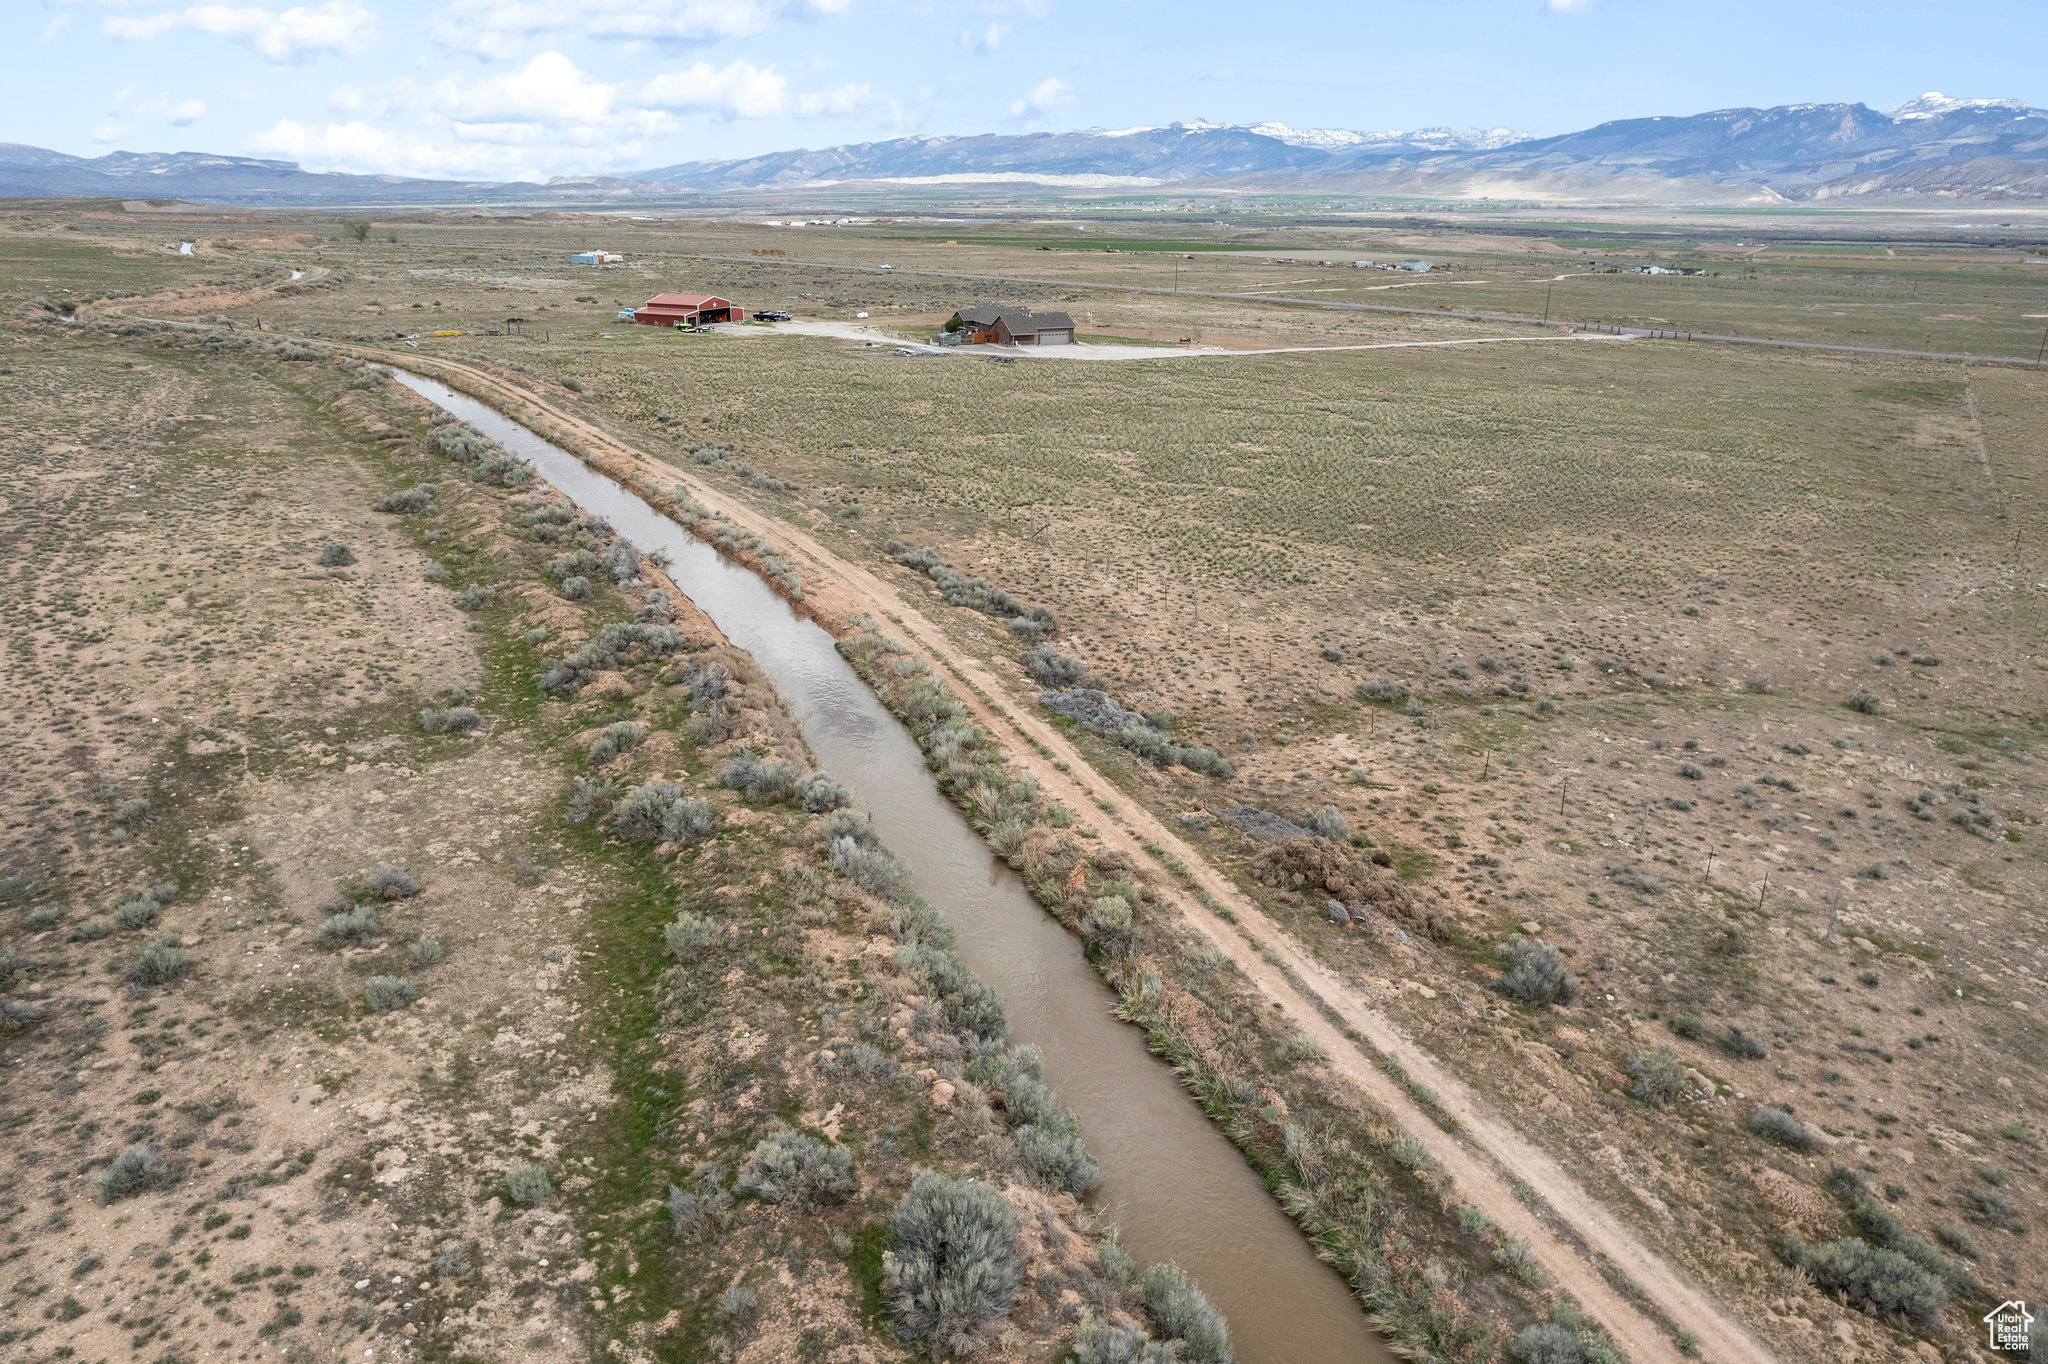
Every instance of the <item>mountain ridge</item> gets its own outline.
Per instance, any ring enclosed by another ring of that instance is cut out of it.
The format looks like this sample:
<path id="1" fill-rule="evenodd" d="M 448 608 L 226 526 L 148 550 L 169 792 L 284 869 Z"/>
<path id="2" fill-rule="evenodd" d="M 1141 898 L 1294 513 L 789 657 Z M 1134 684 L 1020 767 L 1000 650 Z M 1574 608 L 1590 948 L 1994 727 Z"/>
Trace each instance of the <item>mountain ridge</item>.
<path id="1" fill-rule="evenodd" d="M 305 170 L 293 162 L 202 152 L 113 152 L 90 159 L 17 143 L 0 143 L 0 197 L 185 197 L 249 203 L 563 202 L 727 194 L 758 195 L 840 185 L 919 186 L 1018 183 L 1076 191 L 1185 185 L 1214 193 L 1410 193 L 1424 184 L 1486 186 L 1489 197 L 1600 196 L 1603 181 L 1627 199 L 1664 194 L 1673 202 L 1879 198 L 2048 202 L 2048 111 L 2014 99 L 1953 98 L 1931 91 L 1885 114 L 1862 103 L 1808 103 L 1614 120 L 1572 132 L 1536 138 L 1505 128 L 1424 128 L 1375 132 L 1197 120 L 1113 130 L 925 135 L 659 166 L 625 174 L 559 176 L 546 183 L 420 179 Z"/>

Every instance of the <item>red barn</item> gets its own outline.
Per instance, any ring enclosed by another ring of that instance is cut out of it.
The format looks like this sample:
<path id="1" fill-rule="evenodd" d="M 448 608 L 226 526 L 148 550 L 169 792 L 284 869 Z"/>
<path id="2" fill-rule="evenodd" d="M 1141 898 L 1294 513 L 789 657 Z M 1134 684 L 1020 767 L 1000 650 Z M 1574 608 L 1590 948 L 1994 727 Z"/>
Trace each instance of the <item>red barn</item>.
<path id="1" fill-rule="evenodd" d="M 716 296 L 663 293 L 654 297 L 634 311 L 634 321 L 643 325 L 670 326 L 679 322 L 695 324 L 744 320 L 744 311 L 731 300 Z"/>

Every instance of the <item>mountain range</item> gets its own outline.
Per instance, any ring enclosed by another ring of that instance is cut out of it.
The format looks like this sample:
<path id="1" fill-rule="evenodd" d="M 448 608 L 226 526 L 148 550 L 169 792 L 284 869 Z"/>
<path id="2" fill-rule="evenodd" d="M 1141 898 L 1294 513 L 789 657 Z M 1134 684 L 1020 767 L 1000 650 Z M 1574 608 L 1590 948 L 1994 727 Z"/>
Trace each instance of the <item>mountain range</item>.
<path id="1" fill-rule="evenodd" d="M 1013 183 L 1082 190 L 1173 186 L 1173 192 L 1315 193 L 1707 201 L 1919 200 L 2048 201 L 2048 111 L 2009 99 L 1955 99 L 1930 93 L 1885 114 L 1860 103 L 1803 104 L 1621 120 L 1541 139 L 1501 128 L 1373 132 L 1191 122 L 1116 130 L 903 138 L 726 160 L 677 163 L 618 176 L 558 177 L 546 184 L 445 181 L 304 171 L 293 162 L 200 153 L 114 153 L 90 159 L 18 144 L 0 144 L 0 197 L 186 198 L 234 203 L 329 204 L 500 202 L 586 203 L 594 199 L 701 195 L 758 197 L 851 183 L 925 187 Z"/>

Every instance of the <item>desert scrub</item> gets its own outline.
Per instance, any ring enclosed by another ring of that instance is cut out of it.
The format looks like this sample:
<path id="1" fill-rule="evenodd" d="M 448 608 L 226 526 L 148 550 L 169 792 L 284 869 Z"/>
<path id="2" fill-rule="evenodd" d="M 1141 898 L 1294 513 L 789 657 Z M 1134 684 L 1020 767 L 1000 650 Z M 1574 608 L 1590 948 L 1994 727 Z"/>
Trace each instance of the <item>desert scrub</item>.
<path id="1" fill-rule="evenodd" d="M 379 899 L 394 900 L 410 898 L 419 895 L 422 886 L 410 874 L 395 866 L 381 865 L 370 870 L 365 879 L 369 893 Z"/>
<path id="2" fill-rule="evenodd" d="M 389 495 L 378 504 L 377 509 L 387 513 L 414 515 L 431 513 L 437 509 L 434 499 L 437 491 L 436 484 L 422 483 Z"/>
<path id="3" fill-rule="evenodd" d="M 138 950 L 123 975 L 132 984 L 144 987 L 167 985 L 183 978 L 191 970 L 191 958 L 179 945 L 176 936 L 162 936 Z"/>
<path id="4" fill-rule="evenodd" d="M 630 720 L 622 720 L 609 725 L 592 744 L 588 755 L 594 765 L 602 765 L 638 747 L 645 739 L 646 733 L 639 724 Z"/>
<path id="5" fill-rule="evenodd" d="M 382 1014 L 406 1008 L 417 999 L 417 990 L 412 982 L 401 977 L 378 975 L 369 977 L 365 984 L 364 996 L 366 1005 L 374 1012 Z"/>
<path id="6" fill-rule="evenodd" d="M 465 589 L 456 599 L 457 607 L 466 612 L 476 612 L 484 610 L 494 603 L 497 592 L 496 586 L 485 584 L 475 584 Z"/>
<path id="7" fill-rule="evenodd" d="M 809 812 L 822 814 L 848 806 L 852 800 L 850 794 L 844 785 L 824 772 L 815 772 L 797 782 L 793 792 L 794 799 Z"/>
<path id="8" fill-rule="evenodd" d="M 1130 900 L 1119 894 L 1097 897 L 1080 925 L 1082 935 L 1091 943 L 1106 952 L 1120 956 L 1128 954 L 1135 942 L 1135 920 Z"/>
<path id="9" fill-rule="evenodd" d="M 1503 992 L 1525 1003 L 1546 1004 L 1571 1002 L 1579 993 L 1579 982 L 1566 967 L 1557 948 L 1543 941 L 1516 936 L 1499 945 L 1495 954 L 1507 965 L 1507 971 L 1495 985 Z"/>
<path id="10" fill-rule="evenodd" d="M 637 622 L 614 622 L 604 625 L 593 638 L 571 654 L 553 663 L 536 678 L 539 687 L 552 694 L 578 690 L 600 671 L 613 671 L 641 660 L 666 658 L 683 648 L 686 641 L 672 625 L 646 625 Z"/>
<path id="11" fill-rule="evenodd" d="M 176 1183 L 177 1177 L 152 1146 L 140 1144 L 129 1147 L 91 1178 L 92 1187 L 103 1203 L 108 1204 L 142 1192 L 165 1189 Z"/>
<path id="12" fill-rule="evenodd" d="M 1177 1264 L 1169 1262 L 1151 1267 L 1139 1276 L 1137 1285 L 1149 1316 L 1171 1340 L 1181 1343 L 1184 1358 L 1192 1364 L 1232 1364 L 1234 1356 L 1224 1318 Z"/>
<path id="13" fill-rule="evenodd" d="M 508 1168 L 504 1177 L 505 1192 L 514 1204 L 523 1207 L 536 1207 L 552 1195 L 553 1188 L 546 1169 L 536 1163 L 517 1163 Z"/>
<path id="14" fill-rule="evenodd" d="M 1347 820 L 1334 806 L 1326 805 L 1313 813 L 1306 822 L 1306 827 L 1316 835 L 1337 842 L 1349 842 L 1352 833 Z"/>
<path id="15" fill-rule="evenodd" d="M 1100 1182 L 1100 1169 L 1081 1144 L 1078 1118 L 1060 1102 L 1055 1093 L 1043 1082 L 1043 1056 L 1036 1047 L 1022 1046 L 980 1057 L 970 1069 L 970 1079 L 1004 1096 L 1004 1110 L 1025 1167 L 1046 1187 L 1076 1195 L 1083 1195 Z"/>
<path id="16" fill-rule="evenodd" d="M 323 547 L 317 558 L 318 565 L 325 567 L 340 567 L 352 565 L 357 562 L 357 557 L 348 545 L 336 542 L 330 542 Z"/>
<path id="17" fill-rule="evenodd" d="M 1629 1092 L 1640 1101 L 1659 1107 L 1665 1106 L 1683 1097 L 1688 1088 L 1684 1065 L 1670 1046 L 1661 1046 L 1648 1053 L 1632 1055 L 1625 1061 L 1624 1070 L 1636 1080 Z"/>
<path id="18" fill-rule="evenodd" d="M 1858 1304 L 1866 1304 L 1882 1315 L 1900 1317 L 1925 1330 L 1937 1330 L 1948 1299 L 1948 1290 L 1941 1280 L 1905 1255 L 1850 1237 L 1810 1247 L 1795 1246 L 1788 1257 L 1820 1286 Z"/>
<path id="19" fill-rule="evenodd" d="M 113 917 L 118 928 L 130 931 L 136 931 L 155 923 L 162 908 L 173 901 L 177 893 L 176 883 L 165 882 L 142 894 L 125 899 L 115 906 Z"/>
<path id="20" fill-rule="evenodd" d="M 1115 741 L 1121 746 L 1162 768 L 1177 765 L 1211 776 L 1227 777 L 1233 774 L 1233 767 L 1217 750 L 1179 745 L 1170 736 L 1172 717 L 1163 711 L 1145 715 L 1124 708 L 1105 692 L 1091 688 L 1072 688 L 1060 691 L 1047 690 L 1038 698 L 1041 705 Z"/>
<path id="21" fill-rule="evenodd" d="M 777 760 L 766 760 L 756 757 L 750 749 L 744 747 L 724 765 L 720 780 L 727 788 L 743 791 L 750 800 L 781 800 L 791 792 L 792 778 L 788 764 Z"/>
<path id="22" fill-rule="evenodd" d="M 898 563 L 925 575 L 935 583 L 946 601 L 1000 619 L 1022 622 L 1024 628 L 1012 630 L 1022 638 L 1044 638 L 1056 633 L 1055 621 L 1050 611 L 1043 607 L 1027 608 L 1009 594 L 979 577 L 967 577 L 948 567 L 931 547 L 915 551 L 902 542 L 891 539 L 884 548 Z"/>
<path id="23" fill-rule="evenodd" d="M 1859 690 L 1850 694 L 1843 704 L 1849 709 L 1860 714 L 1875 715 L 1882 710 L 1882 699 L 1869 691 Z"/>
<path id="24" fill-rule="evenodd" d="M 811 1209 L 844 1199 L 856 1189 L 851 1153 L 844 1147 L 824 1142 L 779 1123 L 772 1124 L 769 1133 L 755 1146 L 737 1175 L 737 1187 L 773 1202 L 789 1201 L 798 1208 Z"/>
<path id="25" fill-rule="evenodd" d="M 708 802 L 701 798 L 688 796 L 675 782 L 647 782 L 614 802 L 612 813 L 615 831 L 624 837 L 643 841 L 694 842 L 707 837 L 714 827 L 714 815 Z"/>
<path id="26" fill-rule="evenodd" d="M 1739 1024 L 1730 1023 L 1722 1040 L 1723 1047 L 1733 1057 L 1744 1060 L 1762 1060 L 1767 1054 L 1767 1048 L 1764 1043 L 1746 1032 Z"/>
<path id="27" fill-rule="evenodd" d="M 374 908 L 367 904 L 344 907 L 323 919 L 317 932 L 318 941 L 325 946 L 361 946 L 376 940 L 380 934 L 380 925 Z"/>
<path id="28" fill-rule="evenodd" d="M 421 727 L 427 733 L 433 734 L 448 733 L 470 733 L 484 728 L 484 720 L 480 713 L 468 706 L 457 706 L 444 709 L 423 708 L 420 714 Z"/>
<path id="29" fill-rule="evenodd" d="M 573 575 L 561 581 L 560 594 L 564 599 L 576 602 L 586 602 L 591 600 L 593 595 L 592 584 L 588 578 L 580 575 Z"/>
<path id="30" fill-rule="evenodd" d="M 723 933 L 715 921 L 688 911 L 681 911 L 675 920 L 664 926 L 663 935 L 666 948 L 676 960 L 687 962 L 700 957 L 722 938 Z"/>
<path id="31" fill-rule="evenodd" d="M 1749 1128 L 1759 1136 L 1782 1145 L 1802 1150 L 1812 1148 L 1816 1139 L 1813 1131 L 1784 1108 L 1775 1106 L 1761 1106 L 1749 1118 Z"/>
<path id="32" fill-rule="evenodd" d="M 1081 686 L 1088 680 L 1089 671 L 1086 665 L 1053 649 L 1050 645 L 1040 644 L 1026 650 L 1021 657 L 1021 662 L 1027 674 L 1041 686 L 1057 689 L 1063 689 Z"/>
<path id="33" fill-rule="evenodd" d="M 831 836 L 829 855 L 833 868 L 863 890 L 886 899 L 894 899 L 902 893 L 908 882 L 908 871 L 890 852 L 878 846 L 864 845 L 855 834 L 836 834 Z"/>
<path id="34" fill-rule="evenodd" d="M 1023 1267 L 1018 1248 L 1019 1221 L 995 1190 L 968 1177 L 957 1178 L 921 1170 L 889 1219 L 896 1248 L 884 1254 L 884 1288 L 900 1336 L 951 1352 L 971 1343 L 977 1331 L 1007 1316 L 1022 1285 Z"/>
<path id="35" fill-rule="evenodd" d="M 438 939 L 431 937 L 422 937 L 413 941 L 408 948 L 408 954 L 415 965 L 424 966 L 436 965 L 443 961 L 445 954 L 444 947 Z"/>

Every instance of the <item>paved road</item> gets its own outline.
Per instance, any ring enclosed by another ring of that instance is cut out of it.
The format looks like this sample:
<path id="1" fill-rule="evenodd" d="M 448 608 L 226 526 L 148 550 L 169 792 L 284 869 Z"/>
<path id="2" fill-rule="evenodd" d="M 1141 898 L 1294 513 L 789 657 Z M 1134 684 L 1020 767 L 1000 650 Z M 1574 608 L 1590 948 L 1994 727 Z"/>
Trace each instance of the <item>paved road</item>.
<path id="1" fill-rule="evenodd" d="M 1088 282 L 1050 278 L 907 269 L 891 269 L 835 263 L 701 253 L 642 253 L 650 256 L 832 270 L 866 274 L 1038 285 L 1050 287 L 1193 297 L 1249 302 L 1278 303 L 1333 310 L 1393 313 L 1515 325 L 1572 325 L 1578 329 L 1638 338 L 1673 339 L 1813 351 L 1905 357 L 1954 362 L 2040 367 L 2036 358 L 1924 351 L 1596 324 L 1546 324 L 1543 319 L 1519 315 L 1446 310 L 1273 295 Z"/>

